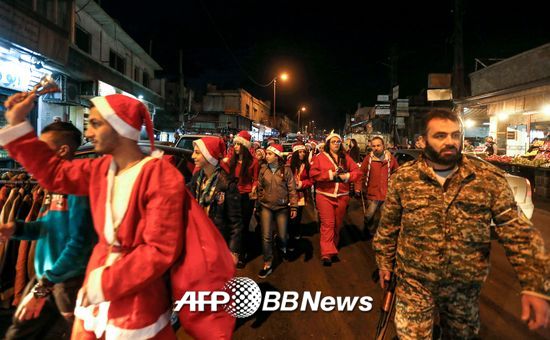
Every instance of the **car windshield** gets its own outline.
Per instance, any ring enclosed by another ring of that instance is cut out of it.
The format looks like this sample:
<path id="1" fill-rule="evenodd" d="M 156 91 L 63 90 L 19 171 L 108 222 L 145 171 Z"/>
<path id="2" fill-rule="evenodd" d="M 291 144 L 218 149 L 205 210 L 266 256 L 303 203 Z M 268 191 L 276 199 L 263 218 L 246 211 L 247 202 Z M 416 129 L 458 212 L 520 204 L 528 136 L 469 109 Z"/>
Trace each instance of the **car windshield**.
<path id="1" fill-rule="evenodd" d="M 176 147 L 188 150 L 192 150 L 194 149 L 193 145 L 193 141 L 194 141 L 199 138 L 197 137 L 182 137 L 178 143 L 177 143 Z"/>

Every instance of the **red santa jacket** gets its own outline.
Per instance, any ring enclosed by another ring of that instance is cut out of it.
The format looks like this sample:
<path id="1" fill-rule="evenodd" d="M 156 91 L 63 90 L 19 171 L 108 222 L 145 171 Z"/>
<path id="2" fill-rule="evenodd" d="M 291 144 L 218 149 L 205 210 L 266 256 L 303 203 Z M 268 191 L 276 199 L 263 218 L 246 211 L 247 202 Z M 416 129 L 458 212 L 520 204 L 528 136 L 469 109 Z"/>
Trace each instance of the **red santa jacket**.
<path id="1" fill-rule="evenodd" d="M 337 197 L 350 194 L 349 193 L 350 188 L 349 183 L 357 181 L 361 175 L 360 169 L 349 155 L 345 155 L 346 159 L 347 171 L 344 182 L 335 182 L 334 179 L 338 166 L 328 154 L 323 151 L 313 158 L 309 173 L 310 177 L 314 180 L 316 188 L 316 193 L 331 197 Z"/>
<path id="2" fill-rule="evenodd" d="M 313 180 L 310 178 L 309 171 L 306 169 L 305 164 L 301 164 L 297 171 L 293 171 L 293 175 L 295 180 L 298 199 L 298 206 L 305 206 L 306 203 L 305 198 L 305 194 L 306 190 L 313 186 Z M 291 160 L 291 156 L 286 163 L 290 168 Z"/>
<path id="3" fill-rule="evenodd" d="M 120 337 L 141 338 L 151 338 L 168 326 L 171 307 L 171 297 L 164 276 L 181 254 L 184 232 L 183 208 L 186 197 L 192 201 L 184 186 L 184 180 L 178 170 L 166 161 L 159 159 L 150 160 L 144 165 L 135 181 L 125 215 L 116 232 L 116 239 L 120 245 L 116 251 L 122 253 L 116 262 L 104 267 L 111 248 L 105 237 L 104 230 L 107 209 L 106 198 L 109 190 L 108 173 L 113 158 L 109 155 L 96 159 L 66 161 L 56 157 L 46 144 L 37 139 L 30 124 L 24 123 L 0 132 L 0 140 L 11 156 L 19 161 L 48 190 L 77 195 L 89 195 L 93 221 L 100 240 L 93 250 L 87 269 L 85 286 L 90 278 L 90 273 L 100 270 L 98 291 L 105 301 L 109 301 L 107 316 L 107 327 L 101 331 L 106 338 Z M 192 268 L 193 257 L 186 257 L 182 268 Z M 201 282 L 197 277 L 189 276 L 191 282 Z M 228 249 L 225 257 L 231 258 Z M 88 325 L 94 326 L 96 319 Z M 72 336 L 80 338 L 78 334 Z"/>
<path id="4" fill-rule="evenodd" d="M 363 187 L 366 191 L 368 199 L 375 200 L 384 201 L 386 197 L 388 185 L 389 177 L 398 167 L 398 162 L 389 151 L 385 151 L 384 154 L 383 159 L 379 159 L 374 156 L 372 152 L 364 158 L 361 168 L 362 175 L 360 180 L 356 186 L 356 190 L 359 190 Z"/>
<path id="5" fill-rule="evenodd" d="M 235 167 L 235 171 L 232 175 L 238 178 L 238 189 L 241 194 L 251 193 L 254 190 L 252 189 L 257 187 L 258 181 L 259 168 L 259 164 L 257 160 L 253 154 L 252 157 L 252 163 L 248 169 L 245 176 L 240 176 L 241 167 L 241 163 L 238 162 Z M 224 158 L 220 166 L 230 174 L 230 161 L 232 153 L 229 157 Z"/>

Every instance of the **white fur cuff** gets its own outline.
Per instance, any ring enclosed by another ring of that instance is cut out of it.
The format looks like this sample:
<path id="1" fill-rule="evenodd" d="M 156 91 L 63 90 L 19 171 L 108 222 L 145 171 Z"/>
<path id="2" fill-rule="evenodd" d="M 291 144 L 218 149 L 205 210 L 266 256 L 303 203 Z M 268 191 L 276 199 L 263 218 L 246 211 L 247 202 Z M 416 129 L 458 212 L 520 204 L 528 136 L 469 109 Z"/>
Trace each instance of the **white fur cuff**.
<path id="1" fill-rule="evenodd" d="M 32 126 L 27 120 L 21 123 L 13 126 L 10 126 L 0 129 L 0 145 L 6 145 L 31 132 L 34 130 Z"/>

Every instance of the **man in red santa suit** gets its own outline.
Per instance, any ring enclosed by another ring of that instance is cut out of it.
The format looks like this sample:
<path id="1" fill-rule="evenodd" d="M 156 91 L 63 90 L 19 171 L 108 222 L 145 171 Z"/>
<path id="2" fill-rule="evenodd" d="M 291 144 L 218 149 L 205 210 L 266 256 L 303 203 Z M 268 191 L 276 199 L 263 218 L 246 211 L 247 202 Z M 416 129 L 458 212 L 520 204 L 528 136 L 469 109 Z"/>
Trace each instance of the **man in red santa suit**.
<path id="1" fill-rule="evenodd" d="M 136 142 L 139 138 L 141 125 L 145 124 L 153 150 L 152 122 L 146 107 L 138 100 L 119 94 L 93 98 L 86 137 L 93 142 L 96 153 L 105 155 L 101 158 L 67 161 L 55 156 L 45 143 L 39 141 L 26 117 L 34 105 L 35 94 L 18 93 L 10 97 L 5 104 L 8 109 L 5 116 L 9 126 L 0 130 L 0 142 L 13 158 L 20 162 L 47 190 L 76 195 L 89 195 L 93 221 L 100 240 L 94 249 L 87 268 L 85 281 L 80 291 L 75 312 L 76 317 L 72 338 L 77 339 L 101 337 L 108 339 L 175 339 L 170 323 L 171 300 L 164 276 L 181 253 L 183 241 L 183 205 L 185 200 L 190 198 L 184 188 L 184 179 L 177 169 L 168 162 L 160 158 L 143 155 Z"/>

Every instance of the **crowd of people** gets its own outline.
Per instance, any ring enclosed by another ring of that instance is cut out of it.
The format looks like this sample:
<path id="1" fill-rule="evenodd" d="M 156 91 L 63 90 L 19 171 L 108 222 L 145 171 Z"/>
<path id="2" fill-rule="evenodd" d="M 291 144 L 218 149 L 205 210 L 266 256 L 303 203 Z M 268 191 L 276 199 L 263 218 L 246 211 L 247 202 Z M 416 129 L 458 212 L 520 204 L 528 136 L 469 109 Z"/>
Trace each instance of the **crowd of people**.
<path id="1" fill-rule="evenodd" d="M 277 257 L 284 260 L 292 257 L 296 239 L 302 237 L 302 217 L 305 208 L 317 212 L 319 223 L 321 264 L 328 268 L 339 261 L 339 236 L 350 199 L 366 200 L 365 231 L 372 238 L 383 289 L 393 273 L 398 279 L 395 325 L 401 339 L 431 339 L 434 310 L 438 310 L 444 331 L 454 337 L 471 338 L 479 334 L 479 299 L 481 284 L 487 278 L 492 220 L 496 223 L 495 231 L 518 275 L 522 288 L 523 317 L 533 329 L 548 325 L 548 302 L 550 294 L 549 263 L 540 234 L 517 208 L 511 192 L 500 170 L 462 156 L 462 128 L 456 114 L 434 109 L 425 119 L 422 136 L 415 143 L 423 152 L 421 158 L 400 167 L 382 137 L 371 138 L 369 152 L 361 159 L 356 141 L 350 140 L 347 149 L 341 135 L 331 132 L 322 141 L 297 139 L 289 156 L 284 158 L 283 146 L 270 139 L 264 149 L 247 131 L 238 132 L 229 145 L 220 136 L 205 137 L 194 141 L 193 158 L 196 170 L 187 184 L 177 169 L 159 154 L 144 155 L 136 144 L 142 124 L 152 133 L 151 120 L 145 106 L 137 100 L 120 95 L 93 98 L 87 137 L 92 141 L 97 152 L 106 155 L 96 159 L 72 160 L 74 131 L 67 124 L 43 131 L 39 141 L 27 119 L 36 95 L 22 93 L 11 96 L 5 104 L 8 127 L 0 130 L 0 142 L 49 192 L 65 194 L 69 203 L 66 215 L 41 219 L 41 233 L 20 222 L 0 223 L 0 236 L 4 239 L 38 236 L 44 251 L 36 254 L 36 279 L 30 283 L 17 309 L 7 338 L 29 338 L 42 332 L 52 313 L 62 316 L 67 331 L 74 339 L 100 337 L 174 338 L 169 318 L 171 299 L 164 274 L 177 272 L 177 266 L 192 261 L 196 254 L 182 252 L 185 242 L 191 242 L 185 232 L 190 223 L 215 226 L 226 249 L 230 265 L 221 268 L 209 281 L 230 277 L 253 259 L 254 250 L 260 247 L 264 263 L 257 275 L 262 280 L 272 274 Z M 230 337 L 234 324 L 234 319 L 206 313 L 204 319 L 182 319 L 187 332 L 200 338 L 206 332 L 220 338 Z M 86 213 L 96 229 L 80 223 L 77 244 L 63 227 L 81 220 Z M 197 278 L 172 275 L 170 284 L 181 287 Z M 69 253 L 74 261 L 88 261 L 87 267 L 67 265 Z M 89 196 L 89 211 L 82 206 L 82 196 Z M 74 246 L 83 242 L 90 247 Z"/>

